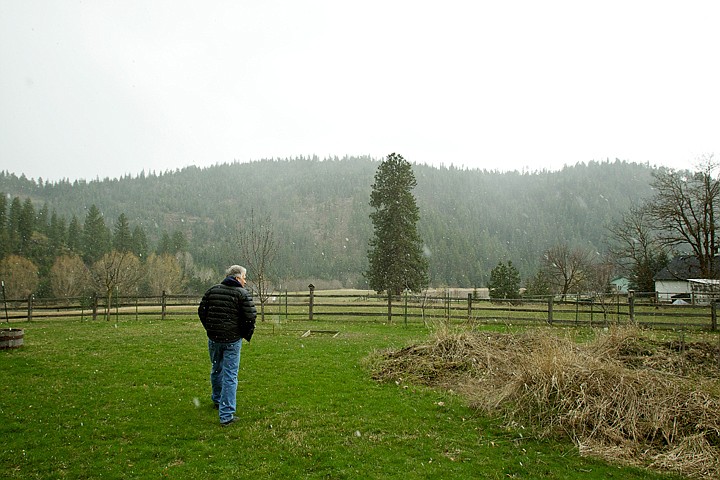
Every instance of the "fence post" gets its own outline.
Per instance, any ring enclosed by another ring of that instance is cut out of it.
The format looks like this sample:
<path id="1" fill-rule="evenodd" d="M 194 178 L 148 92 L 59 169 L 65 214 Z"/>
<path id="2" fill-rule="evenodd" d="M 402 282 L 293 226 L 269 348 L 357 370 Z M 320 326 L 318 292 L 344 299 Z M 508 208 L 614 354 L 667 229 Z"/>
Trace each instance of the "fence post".
<path id="1" fill-rule="evenodd" d="M 467 295 L 468 307 L 468 321 L 471 321 L 472 319 L 472 299 L 473 295 L 472 293 L 468 293 Z"/>
<path id="2" fill-rule="evenodd" d="M 446 315 L 446 321 L 449 323 L 451 319 L 451 302 L 450 291 L 451 290 L 447 289 L 445 295 Z"/>
<path id="3" fill-rule="evenodd" d="M 628 299 L 629 317 L 631 324 L 635 324 L 634 306 L 635 302 L 634 294 L 634 290 L 629 290 L 628 293 Z"/>
<path id="4" fill-rule="evenodd" d="M 579 312 L 580 298 L 580 294 L 579 291 L 576 295 L 575 310 L 575 324 L 577 327 L 579 320 Z"/>
<path id="5" fill-rule="evenodd" d="M 164 290 L 162 291 L 161 304 L 161 319 L 164 320 L 166 315 L 166 291 Z"/>
<path id="6" fill-rule="evenodd" d="M 404 322 L 405 326 L 407 326 L 408 308 L 408 291 L 409 290 L 405 289 L 405 293 L 404 312 Z"/>
<path id="7" fill-rule="evenodd" d="M 711 306 L 711 331 L 716 331 L 717 329 L 717 301 L 712 301 Z"/>
<path id="8" fill-rule="evenodd" d="M 314 298 L 314 291 L 315 287 L 312 283 L 308 285 L 309 291 L 309 320 L 311 321 L 313 320 Z"/>
<path id="9" fill-rule="evenodd" d="M 6 297 L 4 279 L 1 283 L 2 287 L 2 291 L 4 307 L 5 315 L 7 323 L 10 323 L 9 320 L 8 310 Z"/>
<path id="10" fill-rule="evenodd" d="M 28 297 L 28 311 L 27 315 L 28 321 L 32 321 L 33 309 L 33 295 L 31 292 Z"/>
<path id="11" fill-rule="evenodd" d="M 387 309 L 388 319 L 388 324 L 392 324 L 392 293 L 390 289 L 387 290 L 388 300 L 388 305 Z"/>
<path id="12" fill-rule="evenodd" d="M 93 291 L 92 302 L 92 319 L 95 320 L 97 319 L 98 301 L 97 293 Z"/>
<path id="13" fill-rule="evenodd" d="M 553 297 L 549 295 L 548 300 L 548 324 L 551 325 L 553 324 Z"/>

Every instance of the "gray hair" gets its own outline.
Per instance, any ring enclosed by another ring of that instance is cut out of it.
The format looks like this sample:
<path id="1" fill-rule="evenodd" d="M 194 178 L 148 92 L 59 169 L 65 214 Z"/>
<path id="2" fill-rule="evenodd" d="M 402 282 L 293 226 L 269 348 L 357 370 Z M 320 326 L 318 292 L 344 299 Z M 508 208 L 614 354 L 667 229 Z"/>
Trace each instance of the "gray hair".
<path id="1" fill-rule="evenodd" d="M 226 271 L 226 276 L 242 276 L 246 275 L 246 268 L 242 266 L 238 265 L 233 265 L 229 267 L 228 267 Z"/>

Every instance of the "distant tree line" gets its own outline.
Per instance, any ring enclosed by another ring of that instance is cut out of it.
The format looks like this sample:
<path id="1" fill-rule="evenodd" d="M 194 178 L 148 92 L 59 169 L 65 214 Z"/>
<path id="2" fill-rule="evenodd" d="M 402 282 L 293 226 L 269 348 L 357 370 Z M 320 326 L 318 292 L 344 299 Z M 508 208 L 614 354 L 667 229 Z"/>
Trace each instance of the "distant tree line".
<path id="1" fill-rule="evenodd" d="M 268 219 L 277 247 L 273 269 L 262 278 L 276 288 L 302 289 L 312 282 L 317 288 L 371 288 L 368 282 L 368 253 L 373 232 L 371 192 L 379 162 L 369 157 L 300 158 L 217 165 L 205 168 L 192 167 L 159 173 L 152 172 L 115 179 L 47 182 L 0 171 L 0 191 L 6 191 L 1 209 L 2 259 L 12 255 L 32 261 L 39 273 L 38 294 L 51 295 L 50 271 L 59 256 L 76 254 L 89 270 L 105 255 L 114 251 L 134 255 L 142 268 L 147 270 L 151 256 L 171 255 L 180 263 L 182 283 L 169 286 L 172 291 L 201 291 L 226 265 L 243 262 L 242 234 L 252 211 L 257 219 Z M 714 184 L 705 177 L 616 160 L 576 164 L 558 171 L 506 172 L 412 165 L 418 214 L 417 227 L 430 286 L 489 287 L 499 295 L 508 296 L 508 285 L 499 282 L 505 274 L 529 294 L 569 294 L 594 288 L 602 276 L 626 275 L 643 292 L 668 256 L 687 248 L 689 241 L 711 253 L 703 244 L 716 246 L 710 227 L 700 241 L 670 235 L 680 219 L 656 216 L 672 210 L 670 203 L 662 209 L 657 192 L 666 192 L 665 198 L 705 192 L 714 196 Z M 145 275 L 138 283 L 138 292 L 155 292 L 159 286 Z M 623 249 L 622 230 L 627 241 L 644 244 L 645 251 Z M 639 238 L 631 228 L 640 226 L 651 235 Z M 96 280 L 92 288 L 102 293 L 108 289 Z M 685 232 L 697 231 L 690 224 Z"/>
<path id="2" fill-rule="evenodd" d="M 182 293 L 198 281 L 196 268 L 188 251 L 188 242 L 183 231 L 163 232 L 155 249 L 150 249 L 143 227 L 131 225 L 124 213 L 120 213 L 112 225 L 108 226 L 102 213 L 94 203 L 89 207 L 82 223 L 74 214 L 69 220 L 49 208 L 47 202 L 37 211 L 30 198 L 13 197 L 11 201 L 6 194 L 0 194 L 0 278 L 4 282 L 6 297 L 11 298 L 24 298 L 32 293 L 42 297 L 51 296 L 61 298 L 73 297 L 94 293 L 107 297 L 108 303 L 114 294 L 157 295 L 163 293 Z"/>

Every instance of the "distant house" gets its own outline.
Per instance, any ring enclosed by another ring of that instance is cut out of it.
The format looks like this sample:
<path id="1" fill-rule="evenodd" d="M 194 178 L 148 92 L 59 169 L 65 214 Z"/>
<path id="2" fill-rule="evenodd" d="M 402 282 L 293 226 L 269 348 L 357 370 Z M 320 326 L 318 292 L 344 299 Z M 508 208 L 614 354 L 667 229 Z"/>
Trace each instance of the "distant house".
<path id="1" fill-rule="evenodd" d="M 629 283 L 630 283 L 628 279 L 624 277 L 615 277 L 610 283 L 612 293 L 616 293 L 627 294 L 629 289 Z"/>
<path id="2" fill-rule="evenodd" d="M 712 279 L 702 279 L 699 261 L 693 256 L 679 256 L 672 259 L 666 268 L 657 273 L 654 278 L 655 289 L 658 301 L 671 302 L 680 299 L 696 303 L 708 303 L 710 299 L 720 296 L 720 280 Z M 717 256 L 715 270 L 720 272 L 720 260 Z"/>

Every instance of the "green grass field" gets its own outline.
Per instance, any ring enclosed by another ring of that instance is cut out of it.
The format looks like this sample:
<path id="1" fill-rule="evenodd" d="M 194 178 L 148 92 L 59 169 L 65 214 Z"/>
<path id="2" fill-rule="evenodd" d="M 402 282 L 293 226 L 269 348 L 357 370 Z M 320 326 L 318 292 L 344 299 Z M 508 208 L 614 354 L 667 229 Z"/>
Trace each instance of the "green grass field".
<path id="1" fill-rule="evenodd" d="M 252 343 L 243 345 L 237 412 L 243 421 L 226 428 L 220 427 L 209 397 L 207 342 L 200 323 L 191 317 L 161 321 L 151 319 L 108 321 L 52 320 L 12 325 L 25 330 L 24 347 L 0 352 L 3 380 L 0 389 L 0 478 L 209 478 L 436 479 L 473 478 L 576 479 L 645 479 L 676 478 L 634 468 L 624 468 L 580 456 L 571 441 L 535 440 L 521 428 L 506 431 L 499 422 L 479 415 L 451 393 L 374 382 L 362 362 L 373 350 L 403 346 L 426 338 L 429 332 L 422 327 L 359 322 L 259 324 Z M 339 334 L 316 333 L 301 337 L 306 330 L 335 330 Z"/>

